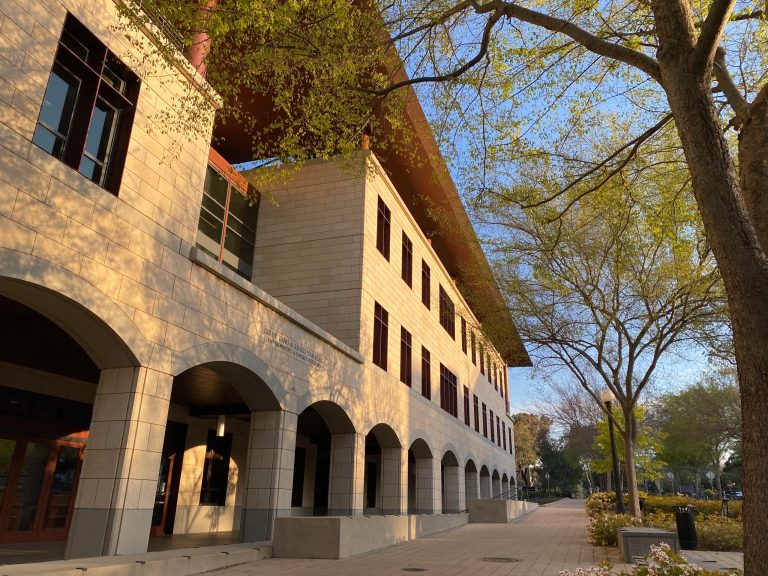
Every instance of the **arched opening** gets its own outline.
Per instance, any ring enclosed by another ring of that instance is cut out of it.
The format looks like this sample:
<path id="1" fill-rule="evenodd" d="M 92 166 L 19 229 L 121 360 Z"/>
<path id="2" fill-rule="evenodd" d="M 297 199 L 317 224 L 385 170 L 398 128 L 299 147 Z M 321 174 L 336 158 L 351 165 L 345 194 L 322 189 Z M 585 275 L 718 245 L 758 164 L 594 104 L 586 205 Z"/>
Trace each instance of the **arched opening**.
<path id="1" fill-rule="evenodd" d="M 425 441 L 419 438 L 414 441 L 408 451 L 408 513 L 413 514 L 431 514 L 436 512 L 435 498 L 436 484 L 434 460 L 431 450 Z"/>
<path id="2" fill-rule="evenodd" d="M 298 417 L 297 426 L 291 506 L 291 514 L 297 516 L 351 515 L 358 504 L 354 500 L 357 477 L 356 463 L 363 455 L 357 453 L 364 449 L 351 421 L 342 408 L 330 401 L 320 401 L 306 408 Z"/>
<path id="3" fill-rule="evenodd" d="M 500 476 L 497 470 L 494 470 L 492 477 L 492 497 L 495 498 L 499 497 L 501 494 L 501 483 Z"/>
<path id="4" fill-rule="evenodd" d="M 161 459 L 152 517 L 152 532 L 153 536 L 176 535 L 171 541 L 150 543 L 150 549 L 178 548 L 189 546 L 189 540 L 178 535 L 207 533 L 217 535 L 211 542 L 220 543 L 240 541 L 243 513 L 248 505 L 246 501 L 250 470 L 261 467 L 261 458 L 249 452 L 249 438 L 261 428 L 253 419 L 253 413 L 280 413 L 280 406 L 272 392 L 262 379 L 246 367 L 232 362 L 212 361 L 190 367 L 173 378 L 167 425 L 163 439 Z M 249 460 L 260 460 L 256 466 Z"/>
<path id="5" fill-rule="evenodd" d="M 480 471 L 480 499 L 487 499 L 491 498 L 491 478 L 490 473 L 487 467 L 483 465 Z"/>
<path id="6" fill-rule="evenodd" d="M 106 446 L 109 435 L 119 433 L 118 426 L 126 426 L 126 414 L 121 401 L 110 401 L 106 396 L 117 396 L 113 387 L 132 383 L 137 374 L 138 361 L 127 344 L 105 323 L 83 306 L 56 292 L 27 282 L 2 278 L 0 282 L 0 395 L 0 476 L 3 488 L 0 495 L 0 543 L 27 543 L 45 541 L 67 541 L 70 547 L 89 550 L 90 555 L 104 553 L 100 542 L 94 550 L 91 536 L 80 533 L 73 525 L 81 509 L 74 506 L 78 492 L 84 501 L 93 500 L 97 490 L 93 477 L 104 477 L 104 471 L 86 471 L 88 462 L 101 455 L 119 461 L 120 446 Z M 117 548 L 118 537 L 105 539 L 104 548 Z M 11 563 L 24 556 L 2 557 L 2 562 Z M 116 507 L 118 503 L 112 498 L 104 508 Z M 97 519 L 91 529 L 101 530 Z M 125 378 L 117 378 L 121 369 Z M 108 387 L 114 394 L 105 395 Z M 148 530 L 139 524 L 137 530 Z"/>
<path id="7" fill-rule="evenodd" d="M 479 498 L 479 475 L 475 464 L 470 458 L 465 465 L 465 485 L 466 501 L 468 505 L 470 500 L 474 500 Z"/>
<path id="8" fill-rule="evenodd" d="M 509 481 L 506 473 L 503 473 L 501 479 L 501 492 L 504 499 L 510 499 L 511 495 L 510 494 Z"/>
<path id="9" fill-rule="evenodd" d="M 402 488 L 401 475 L 401 461 L 402 447 L 396 434 L 392 428 L 385 424 L 377 424 L 367 435 L 365 441 L 365 462 L 363 495 L 364 495 L 363 509 L 365 514 L 402 514 L 401 495 Z"/>
<path id="10" fill-rule="evenodd" d="M 461 482 L 463 479 L 458 461 L 454 453 L 449 450 L 443 456 L 441 460 L 441 481 L 442 507 L 443 513 L 456 513 L 464 509 L 464 503 L 462 497 L 462 491 Z"/>

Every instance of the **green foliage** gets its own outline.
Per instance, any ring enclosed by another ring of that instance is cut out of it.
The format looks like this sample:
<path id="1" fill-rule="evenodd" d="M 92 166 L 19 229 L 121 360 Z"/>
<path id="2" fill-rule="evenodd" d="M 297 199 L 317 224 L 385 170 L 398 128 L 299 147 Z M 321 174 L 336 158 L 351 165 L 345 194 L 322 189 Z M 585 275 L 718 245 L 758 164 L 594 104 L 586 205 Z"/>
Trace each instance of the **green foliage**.
<path id="1" fill-rule="evenodd" d="M 587 528 L 590 541 L 595 545 L 600 546 L 617 546 L 617 529 L 626 526 L 643 526 L 643 521 L 628 514 L 618 514 L 606 512 L 599 512 L 590 517 L 589 523 Z"/>
<path id="2" fill-rule="evenodd" d="M 647 477 L 657 477 L 665 464 L 658 456 L 661 449 L 664 434 L 656 429 L 645 420 L 646 409 L 637 405 L 634 411 L 635 418 L 638 423 L 636 431 L 635 450 L 635 466 L 640 474 Z M 603 458 L 593 463 L 594 469 L 598 472 L 609 472 L 612 468 L 608 419 L 606 415 L 598 424 L 594 447 Z M 615 434 L 616 445 L 619 458 L 623 467 L 624 441 L 622 435 Z M 614 406 L 612 412 L 614 418 L 620 428 L 625 427 L 623 413 Z"/>
<path id="3" fill-rule="evenodd" d="M 534 466 L 538 465 L 540 457 L 540 448 L 542 443 L 547 436 L 551 425 L 551 420 L 543 416 L 526 413 L 518 413 L 513 416 L 514 424 L 514 439 L 516 464 L 520 470 L 527 469 L 530 465 Z"/>

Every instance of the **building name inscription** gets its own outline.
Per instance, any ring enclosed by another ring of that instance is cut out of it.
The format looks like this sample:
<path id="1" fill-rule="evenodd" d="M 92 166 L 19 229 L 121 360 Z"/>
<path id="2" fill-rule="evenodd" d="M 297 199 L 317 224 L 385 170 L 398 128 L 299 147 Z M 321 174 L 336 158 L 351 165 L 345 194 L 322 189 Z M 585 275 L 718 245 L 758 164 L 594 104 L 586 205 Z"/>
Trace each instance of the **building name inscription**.
<path id="1" fill-rule="evenodd" d="M 302 345 L 293 339 L 285 335 L 280 333 L 272 327 L 266 326 L 262 328 L 262 335 L 268 343 L 306 364 L 310 366 L 321 368 L 323 367 L 323 360 L 321 356 L 309 348 Z"/>

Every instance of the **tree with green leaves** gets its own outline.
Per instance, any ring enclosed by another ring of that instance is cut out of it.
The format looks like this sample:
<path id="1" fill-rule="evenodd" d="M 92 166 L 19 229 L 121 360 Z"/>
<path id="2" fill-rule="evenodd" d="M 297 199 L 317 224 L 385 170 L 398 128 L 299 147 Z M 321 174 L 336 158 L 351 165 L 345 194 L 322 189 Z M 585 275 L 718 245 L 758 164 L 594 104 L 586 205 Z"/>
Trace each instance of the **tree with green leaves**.
<path id="1" fill-rule="evenodd" d="M 513 416 L 513 420 L 515 456 L 518 476 L 526 486 L 533 486 L 533 479 L 531 473 L 532 467 L 539 466 L 541 455 L 541 447 L 542 443 L 549 433 L 551 421 L 546 417 L 528 413 L 518 413 Z"/>
<path id="2" fill-rule="evenodd" d="M 665 434 L 661 456 L 676 471 L 685 468 L 696 474 L 706 467 L 714 471 L 717 490 L 722 491 L 721 472 L 727 458 L 738 446 L 741 440 L 741 406 L 735 376 L 732 371 L 721 371 L 708 374 L 703 380 L 677 393 L 664 395 L 659 401 L 656 417 L 660 428 Z"/>

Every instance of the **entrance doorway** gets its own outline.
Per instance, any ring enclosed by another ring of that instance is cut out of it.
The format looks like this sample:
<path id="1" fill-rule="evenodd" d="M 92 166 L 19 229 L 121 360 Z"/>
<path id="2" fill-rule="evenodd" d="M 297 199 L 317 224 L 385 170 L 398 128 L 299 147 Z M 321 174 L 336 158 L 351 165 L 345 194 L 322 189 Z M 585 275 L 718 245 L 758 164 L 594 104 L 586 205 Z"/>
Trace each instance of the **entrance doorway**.
<path id="1" fill-rule="evenodd" d="M 161 463 L 156 492 L 152 523 L 152 536 L 160 536 L 166 534 L 172 534 L 176 515 L 176 511 L 187 432 L 187 425 L 169 420 L 166 427 Z"/>
<path id="2" fill-rule="evenodd" d="M 0 445 L 0 542 L 15 542 L 65 540 L 67 535 L 85 446 L 84 442 L 71 441 L 1 437 Z"/>

